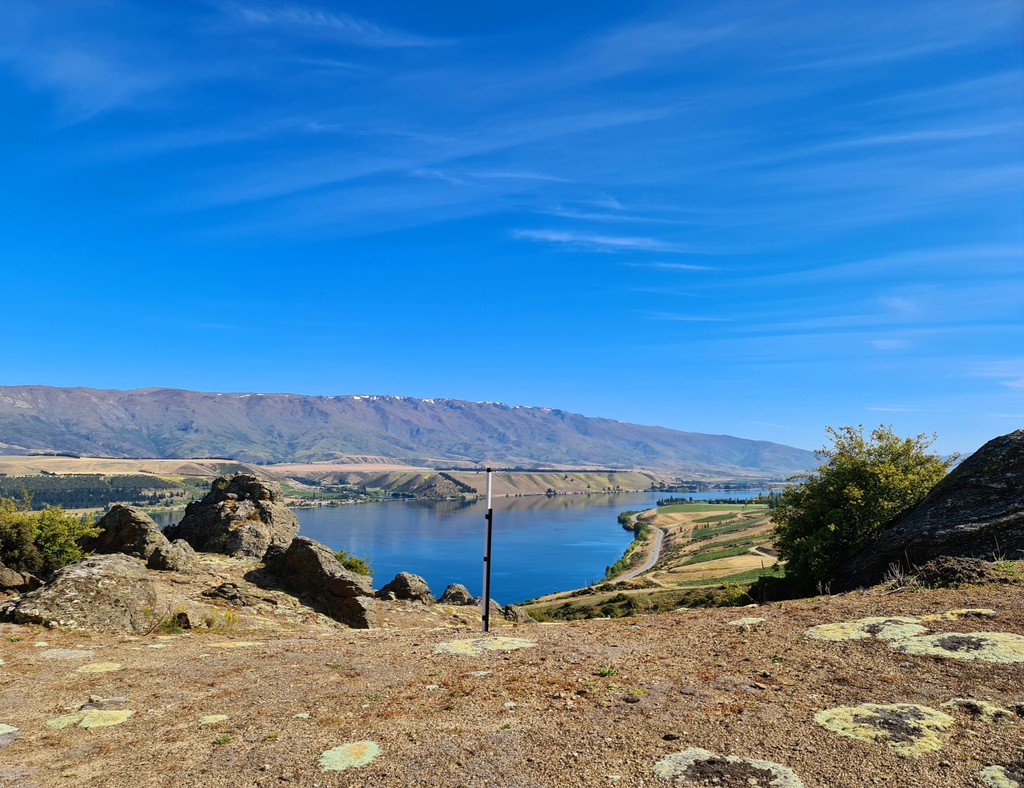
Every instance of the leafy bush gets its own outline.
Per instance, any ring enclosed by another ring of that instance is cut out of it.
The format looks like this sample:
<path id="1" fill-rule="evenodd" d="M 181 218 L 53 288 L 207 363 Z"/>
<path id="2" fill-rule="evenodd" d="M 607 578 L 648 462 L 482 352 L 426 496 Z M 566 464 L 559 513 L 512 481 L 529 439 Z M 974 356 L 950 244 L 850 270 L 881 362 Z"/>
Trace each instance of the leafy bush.
<path id="1" fill-rule="evenodd" d="M 787 581 L 803 586 L 805 590 L 834 579 L 842 561 L 866 548 L 885 527 L 918 504 L 942 478 L 955 457 L 947 460 L 926 451 L 934 440 L 922 435 L 905 439 L 895 435 L 890 427 L 880 426 L 865 440 L 862 427 L 826 428 L 835 445 L 818 450 L 817 457 L 826 461 L 801 483 L 784 491 L 770 517 L 776 525 L 776 546 L 785 561 Z"/>
<path id="2" fill-rule="evenodd" d="M 374 572 L 366 558 L 360 558 L 353 555 L 344 550 L 340 550 L 333 553 L 343 567 L 357 574 L 365 576 L 371 576 Z"/>
<path id="3" fill-rule="evenodd" d="M 31 501 L 26 497 L 20 503 L 8 498 L 0 498 L 0 562 L 17 571 L 47 575 L 64 566 L 82 559 L 84 554 L 78 543 L 81 538 L 98 535 L 98 531 L 88 519 L 72 516 L 59 507 L 48 507 L 40 511 L 30 511 Z"/>

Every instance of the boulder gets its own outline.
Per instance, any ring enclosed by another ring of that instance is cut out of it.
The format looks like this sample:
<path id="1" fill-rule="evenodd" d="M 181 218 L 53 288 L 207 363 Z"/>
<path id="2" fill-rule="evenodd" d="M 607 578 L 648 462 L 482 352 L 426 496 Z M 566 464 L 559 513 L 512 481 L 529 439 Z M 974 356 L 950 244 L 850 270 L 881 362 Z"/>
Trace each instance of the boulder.
<path id="1" fill-rule="evenodd" d="M 366 629 L 378 626 L 377 610 L 370 578 L 345 569 L 328 547 L 308 538 L 295 537 L 285 550 L 273 545 L 264 558 L 267 572 L 274 576 L 286 587 L 307 597 L 315 608 L 350 627 Z"/>
<path id="2" fill-rule="evenodd" d="M 422 577 L 406 572 L 399 572 L 392 581 L 381 588 L 377 593 L 378 598 L 388 600 L 409 600 L 422 602 L 428 604 L 433 604 L 435 600 L 426 582 Z"/>
<path id="3" fill-rule="evenodd" d="M 884 530 L 873 544 L 841 567 L 837 584 L 843 588 L 869 585 L 878 581 L 891 564 L 897 564 L 908 570 L 940 556 L 968 557 L 987 560 L 1024 559 L 1024 429 L 990 440 L 941 480 L 921 503 L 905 516 Z"/>
<path id="4" fill-rule="evenodd" d="M 157 601 L 154 584 L 140 559 L 117 553 L 91 557 L 58 570 L 48 584 L 24 595 L 18 600 L 13 616 L 16 623 L 29 623 L 98 630 L 108 632 L 147 632 L 154 626 L 153 614 Z"/>
<path id="5" fill-rule="evenodd" d="M 162 545 L 158 545 L 149 558 L 147 568 L 163 571 L 172 571 L 189 574 L 194 573 L 196 568 L 196 553 L 190 544 L 183 539 L 177 539 L 173 542 L 167 542 Z"/>
<path id="6" fill-rule="evenodd" d="M 19 593 L 34 590 L 42 585 L 41 581 L 33 575 L 16 571 L 6 566 L 0 561 L 0 593 L 10 592 Z"/>
<path id="7" fill-rule="evenodd" d="M 220 477 L 212 483 L 211 490 L 202 500 L 188 504 L 184 518 L 175 526 L 168 527 L 165 532 L 170 539 L 184 539 L 197 551 L 222 553 L 238 557 L 262 558 L 270 547 L 285 549 L 299 532 L 298 518 L 282 503 L 280 488 L 251 475 L 239 474 L 230 478 Z"/>
<path id="8" fill-rule="evenodd" d="M 505 619 L 517 623 L 536 623 L 536 619 L 532 617 L 522 608 L 515 605 L 509 604 L 502 609 L 502 613 Z"/>
<path id="9" fill-rule="evenodd" d="M 144 512 L 137 508 L 118 504 L 113 506 L 95 525 L 99 530 L 98 536 L 82 539 L 81 546 L 87 552 L 104 554 L 121 553 L 148 560 L 155 550 L 161 547 L 166 547 L 169 543 L 157 524 Z"/>
<path id="10" fill-rule="evenodd" d="M 464 585 L 456 583 L 453 583 L 448 585 L 439 600 L 439 604 L 454 605 L 472 605 L 476 601 Z"/>

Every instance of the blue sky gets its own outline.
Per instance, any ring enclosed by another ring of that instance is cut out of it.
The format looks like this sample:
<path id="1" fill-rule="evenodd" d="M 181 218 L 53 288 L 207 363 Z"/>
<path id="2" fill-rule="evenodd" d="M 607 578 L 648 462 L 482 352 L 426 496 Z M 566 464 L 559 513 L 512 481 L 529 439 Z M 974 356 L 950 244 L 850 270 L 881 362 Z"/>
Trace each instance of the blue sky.
<path id="1" fill-rule="evenodd" d="M 165 386 L 215 391 L 399 394 L 550 406 L 628 421 L 819 447 L 827 425 L 891 423 L 900 434 L 937 433 L 939 451 L 966 451 L 1024 424 L 1024 17 L 1018 0 L 871 2 L 532 2 L 500 3 L 46 0 L 5 0 L 0 6 L 0 155 L 5 346 L 0 383 L 112 388 Z"/>

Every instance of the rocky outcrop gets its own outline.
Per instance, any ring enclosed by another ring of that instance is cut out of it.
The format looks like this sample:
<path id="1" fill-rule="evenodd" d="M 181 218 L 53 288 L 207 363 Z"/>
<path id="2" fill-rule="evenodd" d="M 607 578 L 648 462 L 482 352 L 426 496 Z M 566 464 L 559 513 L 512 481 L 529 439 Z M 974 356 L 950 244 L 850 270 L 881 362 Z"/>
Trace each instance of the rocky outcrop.
<path id="1" fill-rule="evenodd" d="M 154 550 L 147 563 L 147 568 L 164 571 L 172 571 L 190 574 L 196 570 L 196 553 L 190 544 L 183 539 L 177 539 L 173 542 L 165 542 Z"/>
<path id="2" fill-rule="evenodd" d="M 6 566 L 0 561 L 0 593 L 10 592 L 17 593 L 34 590 L 42 585 L 41 581 L 33 575 L 26 573 L 16 571 Z"/>
<path id="3" fill-rule="evenodd" d="M 103 554 L 120 553 L 148 560 L 157 548 L 166 547 L 169 543 L 157 524 L 144 512 L 137 508 L 118 504 L 113 506 L 95 525 L 100 530 L 96 536 L 83 539 L 81 545 L 86 552 Z"/>
<path id="4" fill-rule="evenodd" d="M 13 618 L 16 623 L 28 623 L 100 630 L 108 632 L 147 632 L 154 625 L 153 614 L 157 601 L 155 587 L 140 559 L 116 553 L 91 557 L 59 570 L 46 585 L 21 597 L 14 609 Z"/>
<path id="5" fill-rule="evenodd" d="M 399 572 L 392 581 L 381 588 L 377 593 L 378 598 L 386 600 L 410 600 L 429 604 L 433 604 L 435 600 L 425 580 L 420 576 L 405 572 Z"/>
<path id="6" fill-rule="evenodd" d="M 448 585 L 438 601 L 441 604 L 462 606 L 463 605 L 471 605 L 479 602 L 470 593 L 464 585 L 456 583 Z"/>
<path id="7" fill-rule="evenodd" d="M 353 628 L 369 629 L 379 625 L 376 604 L 370 578 L 350 571 L 343 567 L 329 548 L 313 540 L 303 537 L 295 537 L 285 549 L 275 546 L 269 549 L 264 559 L 266 570 L 287 588 L 303 596 L 312 607 Z"/>
<path id="8" fill-rule="evenodd" d="M 200 501 L 190 503 L 180 523 L 167 529 L 165 533 L 171 539 L 184 539 L 197 551 L 222 553 L 238 557 L 262 558 L 270 547 L 285 549 L 298 532 L 299 524 L 295 515 L 283 504 L 280 489 L 251 475 L 239 474 L 230 478 L 219 477 L 212 483 L 210 492 Z"/>
<path id="9" fill-rule="evenodd" d="M 940 556 L 958 556 L 990 560 L 997 558 L 1024 559 L 1024 429 L 990 440 L 945 477 L 920 504 L 904 517 L 886 529 L 872 545 L 845 565 L 838 576 L 839 584 L 846 588 L 876 583 L 891 564 L 899 564 L 906 570 Z"/>
<path id="10" fill-rule="evenodd" d="M 516 605 L 508 604 L 502 609 L 502 613 L 505 619 L 517 623 L 536 623 L 536 619 L 531 616 L 522 608 Z"/>

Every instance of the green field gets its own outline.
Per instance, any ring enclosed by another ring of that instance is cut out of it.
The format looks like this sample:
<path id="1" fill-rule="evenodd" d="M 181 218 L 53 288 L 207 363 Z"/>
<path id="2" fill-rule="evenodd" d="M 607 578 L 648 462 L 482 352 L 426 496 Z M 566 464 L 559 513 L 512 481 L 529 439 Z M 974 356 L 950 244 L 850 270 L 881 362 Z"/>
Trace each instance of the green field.
<path id="1" fill-rule="evenodd" d="M 676 504 L 657 508 L 658 513 L 679 513 L 700 512 L 723 511 L 742 511 L 767 510 L 767 506 L 763 504 L 715 504 L 694 502 L 696 503 Z"/>

